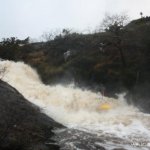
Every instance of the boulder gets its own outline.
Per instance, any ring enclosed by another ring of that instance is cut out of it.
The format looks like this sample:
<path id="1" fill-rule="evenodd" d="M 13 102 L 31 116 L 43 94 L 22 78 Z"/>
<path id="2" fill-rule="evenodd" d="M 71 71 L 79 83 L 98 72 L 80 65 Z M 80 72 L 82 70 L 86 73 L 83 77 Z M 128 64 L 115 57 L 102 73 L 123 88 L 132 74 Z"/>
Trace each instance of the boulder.
<path id="1" fill-rule="evenodd" d="M 59 149 L 59 147 L 52 138 L 54 134 L 52 130 L 63 127 L 62 125 L 54 121 L 54 120 L 42 113 L 41 114 L 40 108 L 31 103 L 24 98 L 17 90 L 1 80 L 0 81 L 0 149 L 3 150 L 55 150 Z"/>

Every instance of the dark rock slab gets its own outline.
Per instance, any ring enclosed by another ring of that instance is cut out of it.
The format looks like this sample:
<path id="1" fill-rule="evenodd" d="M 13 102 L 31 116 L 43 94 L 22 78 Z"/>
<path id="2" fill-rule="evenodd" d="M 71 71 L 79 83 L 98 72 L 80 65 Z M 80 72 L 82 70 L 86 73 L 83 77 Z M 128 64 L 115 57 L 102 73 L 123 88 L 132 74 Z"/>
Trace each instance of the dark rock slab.
<path id="1" fill-rule="evenodd" d="M 58 123 L 57 123 L 52 119 L 45 115 L 45 114 L 41 113 L 39 108 L 28 101 L 20 94 L 17 90 L 6 83 L 0 80 L 0 150 L 55 150 L 59 149 L 59 146 L 50 138 L 52 138 L 54 134 L 52 130 L 56 128 L 62 128 L 63 126 Z"/>

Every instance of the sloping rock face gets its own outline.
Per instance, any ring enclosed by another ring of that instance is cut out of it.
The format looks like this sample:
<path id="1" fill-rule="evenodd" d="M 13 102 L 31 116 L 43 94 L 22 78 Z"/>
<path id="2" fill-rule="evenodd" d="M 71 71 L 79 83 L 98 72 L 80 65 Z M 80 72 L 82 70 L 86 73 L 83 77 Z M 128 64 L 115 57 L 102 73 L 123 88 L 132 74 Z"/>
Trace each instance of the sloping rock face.
<path id="1" fill-rule="evenodd" d="M 28 101 L 15 89 L 6 83 L 0 80 L 0 150 L 55 150 L 59 149 L 59 146 L 51 139 L 53 135 L 55 134 L 51 131 L 56 128 L 62 128 L 63 126 L 53 120 L 45 115 L 45 114 L 41 113 L 39 108 Z"/>

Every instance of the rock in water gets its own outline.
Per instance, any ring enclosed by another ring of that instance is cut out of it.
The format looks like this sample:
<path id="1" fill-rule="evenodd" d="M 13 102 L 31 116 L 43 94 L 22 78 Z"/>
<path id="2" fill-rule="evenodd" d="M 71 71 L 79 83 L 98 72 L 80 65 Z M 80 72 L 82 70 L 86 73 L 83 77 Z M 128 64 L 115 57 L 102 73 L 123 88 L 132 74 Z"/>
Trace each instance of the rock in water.
<path id="1" fill-rule="evenodd" d="M 0 80 L 0 149 L 3 150 L 50 150 L 55 150 L 59 149 L 59 146 L 51 139 L 54 134 L 52 130 L 56 128 L 62 128 L 63 126 L 53 120 L 45 115 L 45 114 L 41 113 L 39 108 L 28 101 L 15 89 L 6 83 Z"/>

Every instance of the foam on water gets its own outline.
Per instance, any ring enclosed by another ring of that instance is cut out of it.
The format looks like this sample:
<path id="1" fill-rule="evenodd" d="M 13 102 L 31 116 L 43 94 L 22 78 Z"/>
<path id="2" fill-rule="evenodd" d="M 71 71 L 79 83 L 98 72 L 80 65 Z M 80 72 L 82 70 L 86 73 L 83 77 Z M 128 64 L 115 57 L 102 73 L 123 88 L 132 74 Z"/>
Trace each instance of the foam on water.
<path id="1" fill-rule="evenodd" d="M 27 65 L 22 62 L 4 61 L 0 61 L 0 68 L 5 68 L 5 70 L 2 80 L 7 82 L 14 87 L 26 98 L 33 103 L 39 106 L 43 112 L 50 116 L 55 120 L 69 127 L 70 128 L 74 128 L 82 130 L 88 132 L 96 132 L 100 134 L 110 134 L 116 136 L 120 138 L 124 138 L 128 139 L 128 137 L 134 138 L 138 138 L 139 140 L 144 139 L 150 139 L 150 115 L 142 113 L 138 109 L 133 106 L 129 106 L 123 98 L 123 94 L 117 99 L 110 98 L 106 97 L 102 97 L 101 93 L 95 93 L 89 90 L 83 90 L 72 85 L 65 86 L 61 85 L 52 86 L 44 85 L 41 81 L 36 71 Z M 104 103 L 108 103 L 112 106 L 112 110 L 104 111 L 100 110 L 100 105 Z"/>

